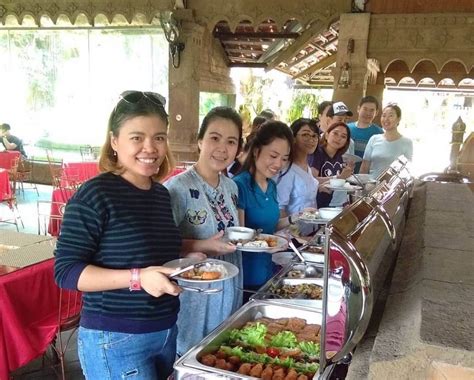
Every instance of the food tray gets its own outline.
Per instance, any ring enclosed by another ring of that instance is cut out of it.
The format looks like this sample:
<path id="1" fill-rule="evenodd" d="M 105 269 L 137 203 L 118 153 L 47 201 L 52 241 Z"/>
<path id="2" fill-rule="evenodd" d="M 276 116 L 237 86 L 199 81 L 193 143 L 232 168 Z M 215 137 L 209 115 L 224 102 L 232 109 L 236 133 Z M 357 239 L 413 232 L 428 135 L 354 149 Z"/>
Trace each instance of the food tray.
<path id="1" fill-rule="evenodd" d="M 186 378 L 190 373 L 203 378 L 216 377 L 220 376 L 230 379 L 256 379 L 253 377 L 204 365 L 198 361 L 202 356 L 215 351 L 228 339 L 230 331 L 235 328 L 240 328 L 250 321 L 264 317 L 277 319 L 282 318 L 290 318 L 297 317 L 303 319 L 308 323 L 321 325 L 322 321 L 322 312 L 309 309 L 303 307 L 282 305 L 271 303 L 261 300 L 251 300 L 209 335 L 198 345 L 189 350 L 186 354 L 176 361 L 175 366 L 175 378 L 178 380 Z"/>

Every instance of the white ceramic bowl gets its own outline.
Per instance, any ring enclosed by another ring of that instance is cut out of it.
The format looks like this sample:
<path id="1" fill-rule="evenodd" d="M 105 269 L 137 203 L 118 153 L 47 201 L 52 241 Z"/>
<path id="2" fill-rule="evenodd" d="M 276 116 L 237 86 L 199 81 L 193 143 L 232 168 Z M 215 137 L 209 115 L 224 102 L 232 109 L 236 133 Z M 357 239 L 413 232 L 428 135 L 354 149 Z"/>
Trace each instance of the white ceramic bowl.
<path id="1" fill-rule="evenodd" d="M 244 227 L 230 227 L 226 229 L 227 236 L 229 240 L 235 241 L 240 240 L 247 240 L 252 239 L 255 235 L 255 230 L 250 228 Z"/>
<path id="2" fill-rule="evenodd" d="M 323 219 L 332 219 L 342 212 L 343 209 L 340 207 L 327 207 L 325 208 L 320 208 L 318 209 L 320 217 Z"/>
<path id="3" fill-rule="evenodd" d="M 330 186 L 333 187 L 343 187 L 345 183 L 345 179 L 339 179 L 331 178 L 329 181 Z"/>

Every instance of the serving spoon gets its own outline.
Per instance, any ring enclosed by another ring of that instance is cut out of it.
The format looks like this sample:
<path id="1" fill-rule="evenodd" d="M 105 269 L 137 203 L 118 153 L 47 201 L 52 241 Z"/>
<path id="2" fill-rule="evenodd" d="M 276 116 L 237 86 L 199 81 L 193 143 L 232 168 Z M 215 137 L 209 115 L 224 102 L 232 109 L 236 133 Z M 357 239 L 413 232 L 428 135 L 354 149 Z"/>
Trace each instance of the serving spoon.
<path id="1" fill-rule="evenodd" d="M 308 265 L 307 262 L 303 256 L 299 251 L 291 240 L 290 239 L 289 244 L 290 248 L 295 252 L 305 266 L 305 276 L 309 277 L 313 277 L 318 273 L 317 268 L 312 265 Z"/>

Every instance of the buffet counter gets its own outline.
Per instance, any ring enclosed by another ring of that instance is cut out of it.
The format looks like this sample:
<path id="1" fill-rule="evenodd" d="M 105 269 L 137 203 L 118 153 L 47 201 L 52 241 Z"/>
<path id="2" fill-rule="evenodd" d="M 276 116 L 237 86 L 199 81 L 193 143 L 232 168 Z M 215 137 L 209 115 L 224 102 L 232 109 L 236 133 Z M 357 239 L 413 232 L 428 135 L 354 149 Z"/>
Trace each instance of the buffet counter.
<path id="1" fill-rule="evenodd" d="M 313 378 L 328 379 L 337 364 L 350 362 L 353 350 L 364 334 L 371 316 L 373 305 L 389 268 L 394 261 L 403 233 L 413 181 L 407 169 L 407 160 L 399 157 L 377 180 L 377 185 L 332 219 L 324 223 L 313 238 L 301 247 L 305 263 L 295 257 L 252 296 L 251 300 L 175 363 L 175 379 L 183 379 L 191 376 L 196 379 L 213 377 L 274 379 L 281 378 L 304 380 Z"/>

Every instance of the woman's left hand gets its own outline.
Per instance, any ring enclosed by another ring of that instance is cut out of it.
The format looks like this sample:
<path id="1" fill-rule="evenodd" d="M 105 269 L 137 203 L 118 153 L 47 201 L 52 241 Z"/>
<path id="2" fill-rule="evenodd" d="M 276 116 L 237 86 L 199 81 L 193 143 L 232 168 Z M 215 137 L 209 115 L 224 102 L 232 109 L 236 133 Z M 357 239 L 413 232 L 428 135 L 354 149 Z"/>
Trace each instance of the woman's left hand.
<path id="1" fill-rule="evenodd" d="M 235 252 L 236 246 L 230 242 L 222 240 L 222 238 L 224 235 L 224 231 L 221 231 L 213 236 L 205 240 L 206 244 L 206 252 L 215 255 L 221 255 L 230 253 Z"/>
<path id="2" fill-rule="evenodd" d="M 201 252 L 191 252 L 189 253 L 188 253 L 183 257 L 187 258 L 191 258 L 200 260 L 204 260 L 208 257 L 207 256 L 205 253 Z"/>

